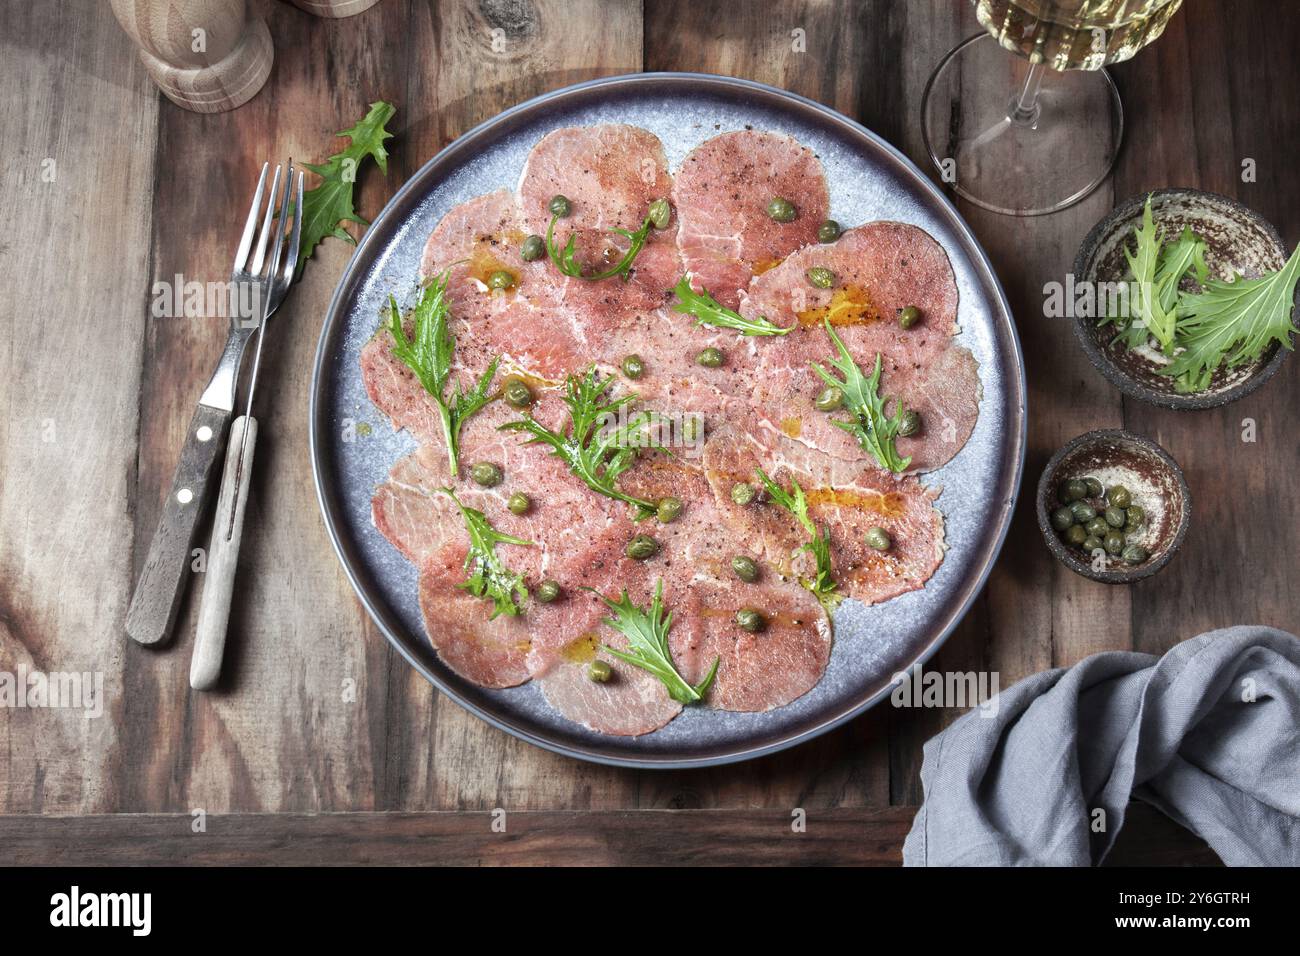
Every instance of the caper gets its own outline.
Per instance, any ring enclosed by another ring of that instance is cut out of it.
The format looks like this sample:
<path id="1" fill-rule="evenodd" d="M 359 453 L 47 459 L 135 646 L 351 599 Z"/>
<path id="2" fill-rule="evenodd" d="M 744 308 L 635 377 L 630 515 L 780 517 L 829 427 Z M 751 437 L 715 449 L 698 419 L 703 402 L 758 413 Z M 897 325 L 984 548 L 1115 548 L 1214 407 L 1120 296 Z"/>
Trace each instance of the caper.
<path id="1" fill-rule="evenodd" d="M 588 666 L 587 671 L 587 675 L 590 680 L 597 683 L 607 683 L 612 675 L 612 668 L 607 662 L 598 659 L 592 661 Z"/>
<path id="2" fill-rule="evenodd" d="M 477 484 L 487 487 L 494 487 L 502 482 L 503 474 L 501 468 L 492 462 L 477 462 L 470 468 L 470 477 Z"/>
<path id="3" fill-rule="evenodd" d="M 529 510 L 531 503 L 529 497 L 525 494 L 521 492 L 515 492 L 508 497 L 507 507 L 510 512 L 516 515 L 523 515 Z"/>
<path id="4" fill-rule="evenodd" d="M 1093 553 L 1099 549 L 1104 549 L 1104 539 L 1090 533 L 1081 546 L 1083 550 L 1089 554 Z"/>
<path id="5" fill-rule="evenodd" d="M 796 218 L 796 210 L 793 203 L 783 197 L 774 197 L 768 204 L 766 208 L 767 215 L 775 221 L 784 223 L 792 221 Z"/>
<path id="6" fill-rule="evenodd" d="M 836 279 L 835 273 L 832 270 L 821 267 L 813 267 L 807 270 L 806 275 L 807 281 L 816 288 L 825 289 L 830 289 L 835 285 Z"/>
<path id="7" fill-rule="evenodd" d="M 655 539 L 647 535 L 637 535 L 630 540 L 626 548 L 626 555 L 635 560 L 646 560 L 658 553 L 659 545 Z"/>
<path id="8" fill-rule="evenodd" d="M 1145 519 L 1145 512 L 1140 506 L 1132 505 L 1125 510 L 1125 529 L 1132 530 L 1141 526 Z"/>
<path id="9" fill-rule="evenodd" d="M 1071 479 L 1062 483 L 1059 493 L 1062 502 L 1067 504 L 1084 498 L 1087 494 L 1087 487 L 1085 482 L 1079 479 Z"/>
<path id="10" fill-rule="evenodd" d="M 1082 545 L 1089 536 L 1082 525 L 1074 524 L 1064 532 L 1064 539 L 1068 544 L 1076 546 Z"/>
<path id="11" fill-rule="evenodd" d="M 1107 499 L 1110 505 L 1123 509 L 1128 508 L 1132 503 L 1132 498 L 1131 494 L 1127 488 L 1121 485 L 1117 485 L 1110 488 L 1107 493 Z"/>
<path id="12" fill-rule="evenodd" d="M 513 274 L 505 270 L 496 270 L 490 274 L 487 285 L 494 290 L 503 290 L 512 287 L 515 283 L 515 278 Z"/>
<path id="13" fill-rule="evenodd" d="M 556 581 L 548 579 L 538 584 L 534 591 L 534 596 L 537 601 L 544 604 L 553 602 L 559 598 L 561 591 L 560 587 Z"/>
<path id="14" fill-rule="evenodd" d="M 739 505 L 747 505 L 754 501 L 756 494 L 756 489 L 750 484 L 743 482 L 737 482 L 731 487 L 730 495 L 733 502 Z"/>
<path id="15" fill-rule="evenodd" d="M 1085 501 L 1077 500 L 1070 507 L 1076 522 L 1080 524 L 1085 525 L 1097 516 L 1096 510 L 1089 504 Z"/>
<path id="16" fill-rule="evenodd" d="M 669 496 L 659 500 L 656 510 L 657 517 L 660 522 L 667 523 L 674 521 L 681 514 L 683 507 L 682 501 L 676 497 Z"/>
<path id="17" fill-rule="evenodd" d="M 1126 521 L 1126 511 L 1113 505 L 1104 510 L 1104 518 L 1107 524 L 1114 528 L 1122 528 Z"/>
<path id="18" fill-rule="evenodd" d="M 737 555 L 731 559 L 731 567 L 736 576 L 746 583 L 752 583 L 757 579 L 759 572 L 756 562 L 747 556 Z"/>
<path id="19" fill-rule="evenodd" d="M 841 390 L 833 386 L 828 386 L 819 393 L 814 404 L 817 409 L 824 412 L 829 412 L 838 409 L 842 404 L 843 398 L 843 394 Z"/>
<path id="20" fill-rule="evenodd" d="M 877 526 L 870 528 L 866 533 L 865 538 L 867 545 L 876 550 L 884 551 L 889 549 L 892 544 L 892 540 L 888 532 L 882 527 Z"/>
<path id="21" fill-rule="evenodd" d="M 921 429 L 922 422 L 920 414 L 914 410 L 907 410 L 903 415 L 900 421 L 897 434 L 902 437 L 910 437 L 916 435 Z"/>
<path id="22" fill-rule="evenodd" d="M 1125 545 L 1124 537 L 1119 531 L 1112 530 L 1104 537 L 1104 547 L 1107 553 L 1113 556 L 1120 555 Z"/>
<path id="23" fill-rule="evenodd" d="M 671 215 L 671 206 L 668 199 L 660 198 L 655 200 L 649 205 L 648 216 L 655 228 L 659 229 L 663 229 L 667 227 L 670 221 Z"/>
<path id="24" fill-rule="evenodd" d="M 701 351 L 698 355 L 696 360 L 699 365 L 710 368 L 715 368 L 719 367 L 723 364 L 724 358 L 723 353 L 718 349 L 714 347 L 708 347 Z"/>
<path id="25" fill-rule="evenodd" d="M 901 328 L 905 330 L 909 329 L 919 321 L 921 314 L 919 309 L 915 306 L 909 305 L 898 310 L 898 321 Z"/>
<path id="26" fill-rule="evenodd" d="M 571 203 L 569 199 L 561 194 L 557 194 L 548 202 L 548 210 L 554 215 L 560 218 L 565 218 L 571 213 Z"/>
<path id="27" fill-rule="evenodd" d="M 546 252 L 544 239 L 539 235 L 534 234 L 526 237 L 521 244 L 520 249 L 520 256 L 525 261 L 535 261 L 541 258 Z"/>
<path id="28" fill-rule="evenodd" d="M 831 243 L 837 240 L 841 234 L 841 226 L 834 220 L 829 219 L 822 222 L 819 226 L 817 232 L 818 241 L 822 243 Z"/>
<path id="29" fill-rule="evenodd" d="M 1087 497 L 1095 498 L 1101 496 L 1103 492 L 1103 487 L 1100 481 L 1093 477 L 1088 477 L 1084 479 L 1087 491 Z"/>
<path id="30" fill-rule="evenodd" d="M 1051 524 L 1056 531 L 1061 532 L 1066 530 L 1074 524 L 1073 513 L 1069 507 L 1063 506 L 1054 510 L 1051 515 Z"/>
<path id="31" fill-rule="evenodd" d="M 621 369 L 624 375 L 630 379 L 637 379 L 641 378 L 644 372 L 644 364 L 642 358 L 636 354 L 631 354 L 623 358 L 621 365 Z"/>
<path id="32" fill-rule="evenodd" d="M 1089 535 L 1104 539 L 1105 535 L 1111 530 L 1111 526 L 1105 518 L 1100 515 L 1085 523 L 1085 529 Z"/>
<path id="33" fill-rule="evenodd" d="M 515 408 L 524 408 L 530 406 L 534 400 L 532 391 L 528 384 L 521 379 L 512 377 L 506 380 L 503 389 L 503 396 L 507 404 Z"/>
<path id="34" fill-rule="evenodd" d="M 1128 544 L 1123 550 L 1121 554 L 1122 560 L 1129 564 L 1134 565 L 1139 564 L 1147 560 L 1149 554 L 1146 549 L 1139 545 L 1135 544 Z"/>
<path id="35" fill-rule="evenodd" d="M 766 619 L 760 611 L 752 608 L 742 608 L 736 613 L 735 622 L 742 629 L 751 633 L 762 631 L 766 625 Z"/>

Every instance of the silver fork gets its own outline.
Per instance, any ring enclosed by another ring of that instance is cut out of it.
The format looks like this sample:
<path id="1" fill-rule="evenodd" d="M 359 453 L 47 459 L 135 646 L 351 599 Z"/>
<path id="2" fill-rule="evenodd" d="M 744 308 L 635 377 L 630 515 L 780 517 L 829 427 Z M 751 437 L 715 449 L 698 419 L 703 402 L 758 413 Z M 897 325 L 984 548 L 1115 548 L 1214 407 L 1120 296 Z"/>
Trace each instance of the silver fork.
<path id="1" fill-rule="evenodd" d="M 143 645 L 157 645 L 169 637 L 192 562 L 192 550 L 198 518 L 211 496 L 213 468 L 222 448 L 225 429 L 235 407 L 236 393 L 243 353 L 250 338 L 278 308 L 290 287 L 296 267 L 297 251 L 277 269 L 275 263 L 267 264 L 266 247 L 275 227 L 284 230 L 284 215 L 274 216 L 281 169 L 277 166 L 255 251 L 253 245 L 270 165 L 264 163 L 234 260 L 231 281 L 236 303 L 252 302 L 257 315 L 251 319 L 232 308 L 231 327 L 220 360 L 195 409 L 179 461 L 126 616 L 127 635 Z M 289 183 L 287 178 L 284 191 L 287 198 Z"/>

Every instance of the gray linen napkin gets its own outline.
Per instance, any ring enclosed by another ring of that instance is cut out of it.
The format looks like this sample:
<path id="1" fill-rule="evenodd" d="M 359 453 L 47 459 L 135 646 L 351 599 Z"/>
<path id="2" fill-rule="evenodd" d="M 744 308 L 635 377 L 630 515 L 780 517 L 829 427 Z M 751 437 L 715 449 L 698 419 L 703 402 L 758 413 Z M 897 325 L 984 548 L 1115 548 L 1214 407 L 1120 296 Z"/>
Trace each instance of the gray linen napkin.
<path id="1" fill-rule="evenodd" d="M 983 716 L 977 707 L 925 744 L 921 776 L 926 796 L 904 845 L 904 865 L 1088 865 L 1101 862 L 1119 832 L 1130 795 L 1148 802 L 1203 838 L 1228 865 L 1300 865 L 1300 638 L 1270 627 L 1240 626 L 1209 632 L 1177 645 L 1161 658 L 1127 651 L 1096 654 L 1068 669 L 1051 670 L 1029 677 L 1000 694 L 994 716 Z"/>

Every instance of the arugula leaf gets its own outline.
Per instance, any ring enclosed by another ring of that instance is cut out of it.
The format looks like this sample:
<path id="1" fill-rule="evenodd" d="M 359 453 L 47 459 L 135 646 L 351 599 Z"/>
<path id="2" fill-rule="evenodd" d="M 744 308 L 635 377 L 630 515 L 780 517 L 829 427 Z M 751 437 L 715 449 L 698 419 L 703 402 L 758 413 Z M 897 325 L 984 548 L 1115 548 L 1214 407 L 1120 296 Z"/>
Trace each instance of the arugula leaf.
<path id="1" fill-rule="evenodd" d="M 840 353 L 840 359 L 831 358 L 826 361 L 843 375 L 842 380 L 832 375 L 819 363 L 810 363 L 825 383 L 840 390 L 846 407 L 853 415 L 852 420 L 832 420 L 832 424 L 852 434 L 863 449 L 871 452 L 881 467 L 896 473 L 906 471 L 912 457 L 900 458 L 895 445 L 895 440 L 905 413 L 900 401 L 895 400 L 895 411 L 892 417 L 886 415 L 886 406 L 890 399 L 882 399 L 878 392 L 882 368 L 881 355 L 877 353 L 874 371 L 869 378 L 863 376 L 843 342 L 826 318 L 825 328 Z"/>
<path id="2" fill-rule="evenodd" d="M 413 341 L 407 338 L 395 299 L 389 295 L 389 331 L 394 340 L 393 354 L 414 372 L 427 393 L 433 397 L 439 409 L 451 476 L 457 476 L 460 432 L 466 420 L 491 401 L 490 387 L 499 363 L 499 356 L 493 358 L 471 391 L 465 393 L 458 381 L 450 398 L 444 397 L 445 386 L 449 377 L 455 348 L 454 336 L 449 326 L 446 290 L 450 275 L 449 269 L 434 278 L 424 290 L 420 301 L 413 311 Z"/>
<path id="3" fill-rule="evenodd" d="M 554 455 L 562 459 L 577 476 L 596 492 L 631 505 L 637 509 L 635 517 L 638 521 L 655 514 L 657 503 L 625 494 L 617 489 L 615 482 L 636 460 L 639 447 L 651 444 L 647 430 L 654 420 L 653 414 L 642 411 L 628 418 L 624 424 L 614 427 L 609 424 L 620 408 L 636 399 L 635 392 L 607 402 L 603 398 L 614 378 L 601 378 L 593 362 L 583 376 L 569 375 L 566 380 L 565 402 L 570 412 L 569 434 L 557 433 L 540 424 L 530 416 L 499 426 L 501 430 L 527 431 L 531 436 L 526 443 L 540 442 L 550 446 Z"/>
<path id="4" fill-rule="evenodd" d="M 823 528 L 820 534 L 808 513 L 806 496 L 795 478 L 791 477 L 792 491 L 788 492 L 772 479 L 760 468 L 756 468 L 755 473 L 773 502 L 790 512 L 811 538 L 800 550 L 808 551 L 814 556 L 816 567 L 815 577 L 801 580 L 801 584 L 816 596 L 829 615 L 842 601 L 845 597 L 838 593 L 838 586 L 832 575 L 829 528 Z"/>
<path id="5" fill-rule="evenodd" d="M 754 320 L 747 319 L 738 313 L 724 307 L 714 299 L 707 289 L 697 293 L 692 290 L 688 275 L 684 275 L 674 289 L 677 299 L 673 306 L 675 312 L 692 315 L 697 319 L 696 325 L 735 329 L 745 335 L 754 336 L 778 336 L 788 334 L 794 327 L 780 327 L 761 316 Z"/>
<path id="6" fill-rule="evenodd" d="M 620 261 L 608 269 L 591 275 L 585 275 L 583 266 L 576 261 L 576 233 L 571 233 L 563 250 L 558 252 L 553 239 L 553 230 L 559 215 L 552 215 L 545 238 L 545 243 L 549 257 L 563 275 L 588 281 L 598 281 L 616 276 L 628 279 L 632 264 L 647 240 L 653 220 L 647 215 L 639 229 L 634 232 L 619 228 L 608 230 L 629 240 L 629 248 Z"/>
<path id="7" fill-rule="evenodd" d="M 620 600 L 613 601 L 593 590 L 615 616 L 602 620 L 628 638 L 629 652 L 619 651 L 604 645 L 602 649 L 620 660 L 649 672 L 665 685 L 671 698 L 685 704 L 701 700 L 715 679 L 721 658 L 716 658 L 708 673 L 701 682 L 693 686 L 686 682 L 677 671 L 672 661 L 668 640 L 668 633 L 672 624 L 672 611 L 665 615 L 662 601 L 663 581 L 659 579 L 650 607 L 642 608 L 632 603 L 626 590 L 622 591 Z"/>
<path id="8" fill-rule="evenodd" d="M 351 142 L 347 148 L 330 156 L 323 164 L 302 163 L 304 167 L 322 177 L 321 184 L 304 191 L 298 275 L 320 241 L 331 236 L 356 244 L 342 224 L 351 221 L 366 227 L 368 222 L 356 214 L 353 205 L 353 194 L 357 169 L 366 156 L 372 156 L 385 176 L 388 154 L 383 142 L 393 136 L 384 128 L 395 112 L 395 106 L 382 101 L 372 103 L 366 116 L 352 128 L 340 131 L 337 135 L 350 137 Z"/>
<path id="9" fill-rule="evenodd" d="M 1201 294 L 1181 294 L 1177 343 L 1182 349 L 1160 373 L 1177 377 L 1176 388 L 1180 391 L 1198 391 L 1208 387 L 1214 373 L 1225 360 L 1229 369 L 1258 358 L 1274 340 L 1287 349 L 1292 349 L 1291 334 L 1297 331 L 1291 318 L 1297 281 L 1300 277 L 1300 250 L 1299 246 L 1280 271 L 1254 279 L 1245 279 L 1238 274 L 1231 283 L 1212 278 L 1204 282 Z"/>
<path id="10" fill-rule="evenodd" d="M 464 518 L 470 541 L 463 568 L 469 573 L 468 579 L 459 586 L 477 597 L 493 600 L 494 605 L 489 621 L 503 613 L 513 617 L 521 613 L 521 604 L 530 596 L 522 575 L 510 570 L 495 552 L 497 542 L 531 547 L 532 542 L 501 533 L 494 529 L 481 511 L 463 505 L 451 488 L 440 489 L 454 501 Z"/>

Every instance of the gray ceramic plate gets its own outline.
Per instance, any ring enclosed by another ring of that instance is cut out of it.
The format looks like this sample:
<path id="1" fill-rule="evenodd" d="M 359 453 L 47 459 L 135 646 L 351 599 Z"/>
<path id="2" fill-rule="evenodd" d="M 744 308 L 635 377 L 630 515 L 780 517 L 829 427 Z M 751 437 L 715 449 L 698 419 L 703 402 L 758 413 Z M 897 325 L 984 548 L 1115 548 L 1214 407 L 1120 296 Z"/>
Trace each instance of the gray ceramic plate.
<path id="1" fill-rule="evenodd" d="M 866 129 L 826 107 L 777 89 L 741 80 L 696 74 L 638 74 L 583 83 L 524 103 L 471 130 L 432 159 L 402 188 L 368 229 L 336 291 L 321 335 L 311 391 L 310 432 L 315 480 L 326 526 L 356 592 L 378 626 L 403 656 L 439 689 L 485 720 L 525 740 L 572 756 L 619 765 L 656 767 L 706 765 L 752 758 L 809 739 L 854 717 L 890 693 L 892 675 L 932 656 L 976 597 L 1001 546 L 1019 488 L 1024 452 L 1025 388 L 1021 351 L 1003 292 L 982 249 L 951 205 L 908 159 Z M 406 434 L 396 432 L 366 398 L 358 366 L 359 351 L 376 329 L 385 295 L 412 288 L 426 237 L 450 207 L 496 188 L 515 186 L 527 152 L 542 135 L 558 127 L 620 121 L 648 128 L 662 139 L 674 170 L 691 148 L 718 132 L 749 126 L 788 133 L 817 150 L 829 178 L 833 217 L 847 226 L 881 218 L 916 224 L 937 238 L 951 257 L 960 294 L 960 342 L 978 358 L 983 392 L 978 423 L 968 444 L 952 462 L 925 480 L 944 489 L 938 505 L 946 517 L 947 558 L 925 588 L 871 608 L 849 601 L 835 614 L 836 641 L 827 673 L 816 688 L 790 705 L 764 714 L 736 714 L 691 707 L 663 729 L 636 739 L 598 735 L 559 716 L 532 685 L 494 691 L 471 685 L 442 665 L 425 635 L 417 603 L 416 570 L 374 530 L 369 514 L 372 489 L 414 444 Z"/>

